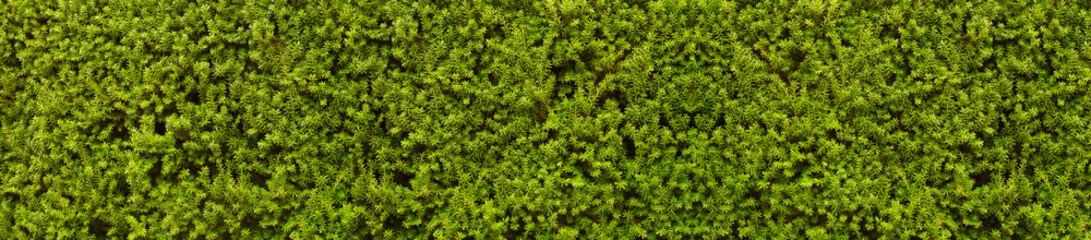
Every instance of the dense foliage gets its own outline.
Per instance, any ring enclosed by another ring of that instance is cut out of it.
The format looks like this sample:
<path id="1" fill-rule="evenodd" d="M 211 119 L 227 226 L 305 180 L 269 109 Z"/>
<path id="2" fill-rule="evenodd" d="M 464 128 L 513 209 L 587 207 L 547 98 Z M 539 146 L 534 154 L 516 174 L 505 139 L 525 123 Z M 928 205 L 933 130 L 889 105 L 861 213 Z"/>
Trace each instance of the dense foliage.
<path id="1" fill-rule="evenodd" d="M 626 1 L 622 0 L 274 1 L 7 0 L 0 5 L 0 236 L 42 239 L 122 238 L 273 239 L 293 238 L 460 239 L 533 238 L 544 239 L 812 238 L 817 239 L 892 238 L 1033 239 L 1086 238 L 1091 220 L 1091 97 L 1091 2 L 1070 0 L 940 1 L 923 0 Z"/>

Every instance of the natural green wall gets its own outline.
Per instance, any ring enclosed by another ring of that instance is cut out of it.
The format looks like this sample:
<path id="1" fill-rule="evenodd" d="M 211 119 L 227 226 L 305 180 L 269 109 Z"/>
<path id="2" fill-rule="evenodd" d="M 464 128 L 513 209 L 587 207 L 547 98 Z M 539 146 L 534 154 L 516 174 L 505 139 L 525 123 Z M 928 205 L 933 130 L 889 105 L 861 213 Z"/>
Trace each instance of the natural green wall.
<path id="1" fill-rule="evenodd" d="M 47 239 L 121 238 L 136 239 L 495 239 L 805 239 L 1086 239 L 1091 220 L 1091 42 L 1091 2 L 1072 0 L 941 1 L 916 0 L 626 1 L 609 0 L 281 1 L 6 0 L 0 6 L 0 238 Z"/>

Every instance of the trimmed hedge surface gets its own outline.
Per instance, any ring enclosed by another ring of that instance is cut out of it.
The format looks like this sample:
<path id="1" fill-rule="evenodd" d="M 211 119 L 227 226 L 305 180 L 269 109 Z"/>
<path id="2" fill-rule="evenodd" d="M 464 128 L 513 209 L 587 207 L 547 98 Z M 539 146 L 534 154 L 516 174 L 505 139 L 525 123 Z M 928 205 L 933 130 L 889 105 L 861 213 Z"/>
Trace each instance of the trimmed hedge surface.
<path id="1" fill-rule="evenodd" d="M 717 239 L 914 239 L 1086 239 L 1091 220 L 1091 97 L 1091 2 L 1058 0 L 954 1 L 775 0 L 771 1 L 464 0 L 460 1 L 10 1 L 0 5 L 0 237 L 45 239 L 123 238 L 134 239 L 339 239 L 675 239 L 695 237 Z"/>

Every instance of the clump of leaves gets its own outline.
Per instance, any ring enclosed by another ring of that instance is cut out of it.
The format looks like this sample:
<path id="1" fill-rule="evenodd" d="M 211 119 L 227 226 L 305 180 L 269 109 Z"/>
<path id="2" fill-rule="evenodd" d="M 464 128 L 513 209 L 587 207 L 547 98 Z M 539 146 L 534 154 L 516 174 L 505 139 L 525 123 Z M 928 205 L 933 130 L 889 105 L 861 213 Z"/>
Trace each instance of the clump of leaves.
<path id="1" fill-rule="evenodd" d="M 19 238 L 305 238 L 458 239 L 533 238 L 560 239 L 803 238 L 828 239 L 863 238 L 1085 238 L 1091 218 L 1089 165 L 1091 54 L 1089 5 L 1080 1 L 980 1 L 941 3 L 914 1 L 685 1 L 523 0 L 517 1 L 276 1 L 224 2 L 144 1 L 11 1 L 0 5 L 0 197 L 0 236 Z"/>

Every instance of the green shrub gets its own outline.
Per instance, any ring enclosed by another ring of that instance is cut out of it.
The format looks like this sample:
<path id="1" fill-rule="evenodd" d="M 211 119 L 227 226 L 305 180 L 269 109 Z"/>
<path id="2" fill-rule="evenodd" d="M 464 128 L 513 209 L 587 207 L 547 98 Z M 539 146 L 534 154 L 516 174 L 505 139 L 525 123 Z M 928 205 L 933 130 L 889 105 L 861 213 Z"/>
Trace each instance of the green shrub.
<path id="1" fill-rule="evenodd" d="M 509 238 L 560 239 L 782 239 L 937 238 L 982 239 L 1080 239 L 1089 237 L 1091 186 L 1091 97 L 1091 2 L 1062 0 L 950 1 L 781 0 L 765 1 L 470 0 L 460 1 L 10 1 L 0 6 L 0 237 L 45 239 L 124 238 L 271 239 L 486 239 Z"/>

